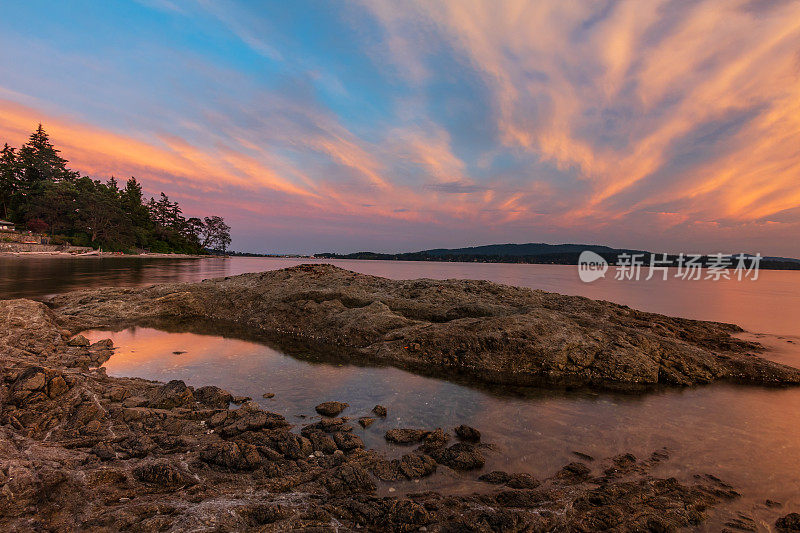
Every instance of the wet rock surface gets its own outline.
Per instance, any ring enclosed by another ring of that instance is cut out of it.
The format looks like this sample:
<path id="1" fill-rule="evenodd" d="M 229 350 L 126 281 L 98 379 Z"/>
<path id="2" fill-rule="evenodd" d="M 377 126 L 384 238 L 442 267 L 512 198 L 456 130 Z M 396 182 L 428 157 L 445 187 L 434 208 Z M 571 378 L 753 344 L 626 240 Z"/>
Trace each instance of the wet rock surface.
<path id="1" fill-rule="evenodd" d="M 421 429 L 401 428 L 387 430 L 385 434 L 385 439 L 390 442 L 400 444 L 407 444 L 416 443 L 422 441 L 426 435 L 426 431 Z"/>
<path id="2" fill-rule="evenodd" d="M 479 442 L 481 438 L 480 431 L 470 426 L 465 425 L 461 424 L 463 425 L 458 426 L 454 431 L 458 438 L 465 441 L 472 442 Z"/>
<path id="3" fill-rule="evenodd" d="M 781 531 L 800 531 L 800 513 L 790 513 L 778 519 L 775 524 L 777 528 Z"/>
<path id="4" fill-rule="evenodd" d="M 360 417 L 358 420 L 359 424 L 364 428 L 368 428 L 370 426 L 375 422 L 375 418 L 367 417 Z"/>
<path id="5" fill-rule="evenodd" d="M 209 407 L 221 409 L 227 408 L 234 398 L 230 393 L 216 386 L 205 386 L 197 389 L 193 392 L 193 397 L 199 402 Z"/>
<path id="6" fill-rule="evenodd" d="M 324 416 L 333 417 L 337 416 L 349 406 L 347 403 L 335 401 L 328 401 L 320 404 L 315 407 L 316 412 Z"/>
<path id="7" fill-rule="evenodd" d="M 205 321 L 230 325 L 276 339 L 301 339 L 322 350 L 346 349 L 348 356 L 444 377 L 464 375 L 488 382 L 516 385 L 580 385 L 637 389 L 658 384 L 686 386 L 724 380 L 773 385 L 800 383 L 800 370 L 759 358 L 760 345 L 731 336 L 742 330 L 735 325 L 678 318 L 635 310 L 623 305 L 472 280 L 391 280 L 347 271 L 330 265 L 316 264 L 184 284 L 167 284 L 138 288 L 87 290 L 56 296 L 49 302 L 61 323 L 73 332 L 91 328 L 164 321 Z"/>

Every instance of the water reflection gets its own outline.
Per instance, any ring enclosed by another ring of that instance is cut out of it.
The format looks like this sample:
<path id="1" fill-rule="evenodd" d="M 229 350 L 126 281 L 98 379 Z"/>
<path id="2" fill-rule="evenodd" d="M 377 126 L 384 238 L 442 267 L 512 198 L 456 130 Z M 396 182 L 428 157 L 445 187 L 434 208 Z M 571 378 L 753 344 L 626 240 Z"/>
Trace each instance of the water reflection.
<path id="1" fill-rule="evenodd" d="M 331 399 L 350 402 L 349 416 L 366 415 L 376 402 L 389 407 L 389 417 L 366 430 L 356 428 L 368 446 L 387 448 L 390 455 L 404 453 L 402 449 L 387 447 L 381 435 L 390 427 L 451 428 L 463 422 L 478 427 L 497 450 L 487 457 L 487 469 L 498 468 L 546 476 L 573 459 L 575 450 L 601 458 L 629 451 L 641 457 L 666 446 L 673 458 L 658 467 L 654 474 L 688 479 L 692 473 L 713 473 L 732 483 L 744 497 L 721 509 L 707 527 L 709 531 L 718 530 L 728 514 L 745 509 L 765 524 L 772 523 L 779 512 L 785 513 L 800 506 L 800 389 L 777 389 L 724 385 L 664 391 L 637 396 L 590 392 L 536 391 L 524 396 L 477 388 L 412 374 L 398 369 L 296 359 L 262 344 L 219 336 L 133 328 L 118 332 L 92 331 L 87 334 L 92 341 L 111 336 L 119 350 L 105 365 L 110 376 L 137 376 L 156 380 L 182 379 L 194 386 L 217 384 L 236 394 L 251 396 L 269 410 L 281 413 L 294 423 L 304 423 L 298 415 L 314 418 L 313 405 Z M 458 477 L 440 476 L 416 486 L 420 489 L 447 486 L 454 490 L 473 490 Z M 793 345 L 771 338 L 786 363 L 800 364 L 800 354 Z M 783 510 L 772 510 L 763 505 L 765 497 L 784 503 Z M 261 398 L 266 391 L 276 394 L 272 400 Z"/>
<path id="2" fill-rule="evenodd" d="M 0 257 L 0 298 L 36 298 L 77 289 L 111 286 L 136 286 L 162 282 L 201 279 L 225 274 L 228 266 L 223 259 L 145 259 L 125 257 L 99 257 L 73 258 L 51 257 Z"/>

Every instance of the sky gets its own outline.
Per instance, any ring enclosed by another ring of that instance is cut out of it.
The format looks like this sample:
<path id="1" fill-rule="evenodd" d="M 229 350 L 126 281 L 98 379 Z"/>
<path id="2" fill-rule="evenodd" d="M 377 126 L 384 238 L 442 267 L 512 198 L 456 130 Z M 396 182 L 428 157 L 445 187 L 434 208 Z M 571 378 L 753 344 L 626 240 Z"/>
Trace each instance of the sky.
<path id="1" fill-rule="evenodd" d="M 800 258 L 800 2 L 772 0 L 687 1 L 458 0 L 237 2 L 224 0 L 50 1 L 5 2 L 0 19 L 0 140 L 18 147 L 41 121 L 72 167 L 97 179 L 138 177 L 149 196 L 164 192 L 181 204 L 186 216 L 221 215 L 232 226 L 233 250 L 274 253 L 403 251 L 509 242 L 592 243 L 669 252 L 708 253 L 733 250 Z"/>

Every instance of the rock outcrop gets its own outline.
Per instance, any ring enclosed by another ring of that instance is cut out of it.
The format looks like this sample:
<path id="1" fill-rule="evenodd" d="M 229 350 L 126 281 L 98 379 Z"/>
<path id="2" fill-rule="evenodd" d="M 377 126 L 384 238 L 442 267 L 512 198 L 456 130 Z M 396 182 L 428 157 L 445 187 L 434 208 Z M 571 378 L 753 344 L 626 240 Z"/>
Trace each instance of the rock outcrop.
<path id="1" fill-rule="evenodd" d="M 49 303 L 61 322 L 74 332 L 91 327 L 116 327 L 126 324 L 179 321 L 190 325 L 199 321 L 228 325 L 280 341 L 289 338 L 300 339 L 325 351 L 338 346 L 344 357 L 391 365 L 439 376 L 467 375 L 482 382 L 518 385 L 588 385 L 597 387 L 640 388 L 660 384 L 685 386 L 724 380 L 773 385 L 800 383 L 800 371 L 756 356 L 762 347 L 731 336 L 741 330 L 735 325 L 678 318 L 640 311 L 612 303 L 490 283 L 485 281 L 424 279 L 400 281 L 354 273 L 330 265 L 318 264 L 183 284 L 166 284 L 140 288 L 86 290 L 57 296 Z"/>

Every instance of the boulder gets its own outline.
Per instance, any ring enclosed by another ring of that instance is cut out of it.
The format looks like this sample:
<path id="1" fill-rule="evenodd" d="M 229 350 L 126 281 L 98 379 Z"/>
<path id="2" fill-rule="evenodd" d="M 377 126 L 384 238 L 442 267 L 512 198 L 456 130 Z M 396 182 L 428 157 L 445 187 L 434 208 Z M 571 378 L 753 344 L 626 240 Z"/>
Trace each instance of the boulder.
<path id="1" fill-rule="evenodd" d="M 591 476 L 591 469 L 583 463 L 579 462 L 571 462 L 563 467 L 556 475 L 558 477 L 565 480 L 576 482 L 582 481 Z"/>
<path id="2" fill-rule="evenodd" d="M 492 484 L 501 485 L 505 484 L 511 479 L 511 475 L 509 473 L 502 471 L 494 471 L 487 473 L 480 476 L 477 478 L 481 481 Z"/>
<path id="3" fill-rule="evenodd" d="M 305 434 L 311 432 L 319 431 L 327 433 L 331 433 L 341 431 L 352 431 L 353 427 L 347 423 L 344 418 L 324 418 L 315 423 L 304 426 L 301 430 L 301 434 Z"/>
<path id="4" fill-rule="evenodd" d="M 194 400 L 193 392 L 191 388 L 187 386 L 182 380 L 173 380 L 156 390 L 148 405 L 150 408 L 165 409 L 170 409 L 185 405 Z"/>
<path id="5" fill-rule="evenodd" d="M 114 347 L 112 339 L 107 338 L 98 341 L 90 345 L 91 348 L 96 349 L 111 349 Z"/>
<path id="6" fill-rule="evenodd" d="M 435 460 L 431 457 L 425 454 L 404 454 L 401 459 L 383 460 L 376 461 L 371 465 L 372 473 L 382 481 L 396 481 L 406 479 L 418 479 L 430 475 L 436 471 L 437 465 Z"/>
<path id="7" fill-rule="evenodd" d="M 32 367 L 22 373 L 18 379 L 15 387 L 17 390 L 32 391 L 40 390 L 46 385 L 46 375 L 40 368 Z"/>
<path id="8" fill-rule="evenodd" d="M 435 430 L 426 433 L 423 440 L 423 449 L 430 449 L 439 448 L 443 446 L 448 442 L 450 438 L 449 434 L 444 432 L 440 427 Z"/>
<path id="9" fill-rule="evenodd" d="M 464 425 L 463 424 L 454 429 L 458 438 L 465 441 L 472 442 L 479 442 L 481 438 L 481 433 L 476 429 L 470 426 Z"/>
<path id="10" fill-rule="evenodd" d="M 86 347 L 90 346 L 90 342 L 85 336 L 81 335 L 76 335 L 67 341 L 67 345 L 75 347 Z"/>
<path id="11" fill-rule="evenodd" d="M 485 459 L 478 448 L 471 444 L 463 442 L 459 442 L 447 448 L 442 448 L 430 451 L 430 455 L 435 459 L 437 463 L 442 464 L 456 470 L 471 470 L 481 468 L 485 465 Z"/>
<path id="12" fill-rule="evenodd" d="M 780 530 L 787 531 L 800 531 L 800 513 L 790 513 L 778 519 L 775 523 L 776 527 Z"/>
<path id="13" fill-rule="evenodd" d="M 61 375 L 57 375 L 48 381 L 47 392 L 48 396 L 52 399 L 56 398 L 66 392 L 69 388 L 69 387 L 65 380 Z"/>
<path id="14" fill-rule="evenodd" d="M 509 479 L 506 483 L 507 486 L 518 489 L 530 489 L 538 487 L 541 483 L 531 475 L 527 473 L 517 473 L 511 475 Z"/>
<path id="15" fill-rule="evenodd" d="M 369 493 L 376 490 L 376 485 L 368 471 L 358 465 L 348 464 L 344 464 L 333 471 L 324 479 L 323 483 L 330 493 L 335 494 Z"/>
<path id="16" fill-rule="evenodd" d="M 335 432 L 333 436 L 334 441 L 339 449 L 345 452 L 348 452 L 357 449 L 364 449 L 364 442 L 356 435 L 351 432 Z"/>
<path id="17" fill-rule="evenodd" d="M 315 407 L 316 412 L 324 416 L 333 417 L 337 416 L 345 409 L 350 405 L 344 402 L 332 401 L 328 401 L 320 404 Z"/>
<path id="18" fill-rule="evenodd" d="M 114 449 L 110 443 L 103 441 L 98 443 L 92 447 L 91 452 L 95 455 L 100 459 L 105 461 L 110 460 L 116 458 L 116 454 Z"/>
<path id="19" fill-rule="evenodd" d="M 233 395 L 227 391 L 215 386 L 205 386 L 199 388 L 194 391 L 194 398 L 199 402 L 207 406 L 215 408 L 223 409 L 227 408 L 233 399 Z"/>
<path id="20" fill-rule="evenodd" d="M 425 436 L 428 432 L 420 429 L 402 428 L 388 430 L 385 434 L 385 439 L 390 442 L 401 444 L 408 444 L 422 441 Z"/>
<path id="21" fill-rule="evenodd" d="M 259 466 L 262 462 L 261 458 L 255 446 L 251 444 L 226 441 L 226 442 L 213 443 L 207 446 L 201 453 L 201 459 L 206 462 L 234 470 L 252 470 Z"/>
<path id="22" fill-rule="evenodd" d="M 372 425 L 375 421 L 375 418 L 367 417 L 359 417 L 358 422 L 363 428 L 367 428 Z"/>

